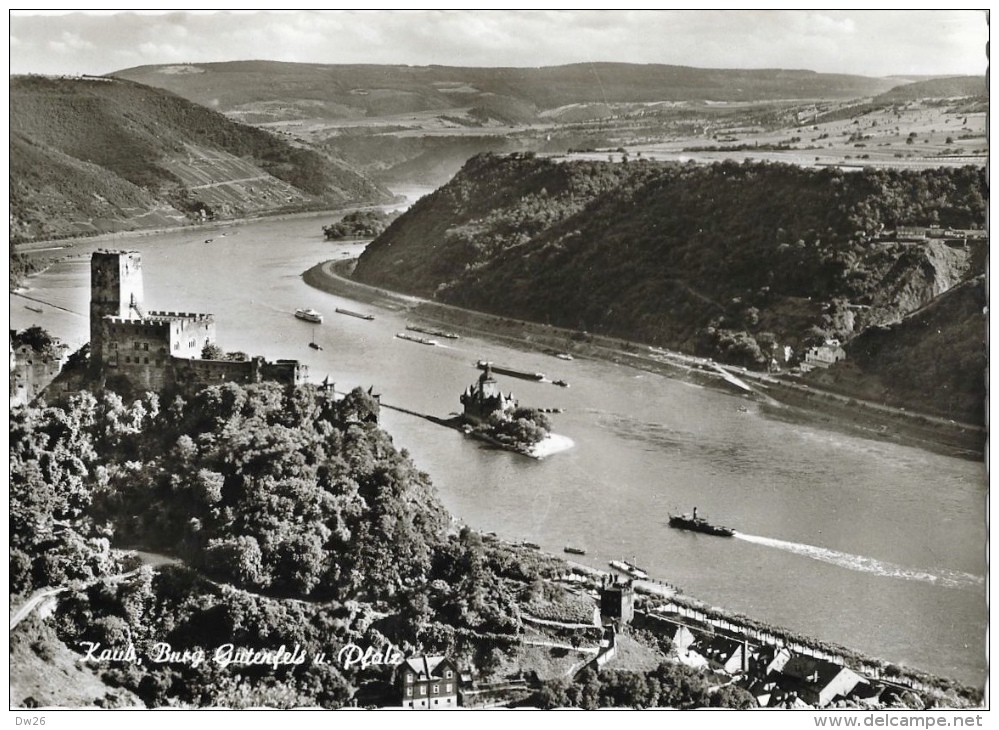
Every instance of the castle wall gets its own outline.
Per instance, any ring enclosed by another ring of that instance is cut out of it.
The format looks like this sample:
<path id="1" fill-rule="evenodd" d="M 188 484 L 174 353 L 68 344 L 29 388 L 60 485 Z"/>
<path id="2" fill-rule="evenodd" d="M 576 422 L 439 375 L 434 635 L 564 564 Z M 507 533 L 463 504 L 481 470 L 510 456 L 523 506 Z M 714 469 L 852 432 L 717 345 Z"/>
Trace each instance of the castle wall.
<path id="1" fill-rule="evenodd" d="M 172 358 L 170 376 L 174 383 L 185 388 L 200 388 L 227 383 L 249 384 L 267 381 L 280 383 L 284 385 L 298 385 L 304 383 L 307 377 L 307 368 L 296 361 L 280 360 L 275 363 L 268 362 L 261 357 L 255 357 L 248 361 L 194 360 Z"/>
<path id="2" fill-rule="evenodd" d="M 267 362 L 262 360 L 260 374 L 261 380 L 278 382 L 287 385 L 297 385 L 304 384 L 308 377 L 308 369 L 306 365 L 302 365 L 296 360 L 278 360 L 274 363 Z"/>
<path id="3" fill-rule="evenodd" d="M 21 346 L 16 352 L 12 353 L 14 365 L 10 373 L 10 406 L 29 404 L 58 376 L 65 358 L 56 356 L 52 357 L 45 357 L 28 346 Z"/>
<path id="4" fill-rule="evenodd" d="M 204 346 L 216 343 L 216 321 L 212 314 L 168 311 L 143 311 L 141 255 L 133 251 L 97 251 L 91 257 L 91 362 L 94 369 L 106 378 L 122 378 L 134 387 L 157 391 L 169 386 L 197 388 L 229 382 L 244 384 L 275 381 L 285 384 L 305 383 L 307 369 L 296 361 L 283 360 L 268 364 L 261 356 L 245 362 L 200 359 Z"/>

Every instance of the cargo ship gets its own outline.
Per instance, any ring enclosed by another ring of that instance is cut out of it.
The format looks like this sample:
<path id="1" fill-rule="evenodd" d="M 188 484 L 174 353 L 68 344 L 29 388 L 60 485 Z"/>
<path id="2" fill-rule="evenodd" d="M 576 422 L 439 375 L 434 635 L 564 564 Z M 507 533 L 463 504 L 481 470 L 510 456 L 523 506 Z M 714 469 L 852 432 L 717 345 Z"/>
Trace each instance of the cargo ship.
<path id="1" fill-rule="evenodd" d="M 586 555 L 586 550 L 581 548 L 568 545 L 564 547 L 564 552 L 568 554 L 581 555 Z"/>
<path id="2" fill-rule="evenodd" d="M 364 314 L 341 308 L 337 308 L 334 310 L 338 313 L 355 317 L 361 319 L 370 321 L 375 319 L 373 315 Z"/>
<path id="3" fill-rule="evenodd" d="M 449 339 L 459 339 L 459 335 L 451 332 L 426 328 L 413 325 L 407 325 L 407 330 L 438 337 Z"/>
<path id="4" fill-rule="evenodd" d="M 319 323 L 320 325 L 323 321 L 323 315 L 313 309 L 308 309 L 300 308 L 295 310 L 295 317 L 302 320 L 314 323 Z"/>
<path id="5" fill-rule="evenodd" d="M 439 344 L 436 340 L 405 334 L 407 333 L 397 333 L 395 337 L 408 341 L 414 342 L 425 345 L 436 346 Z"/>
<path id="6" fill-rule="evenodd" d="M 545 379 L 545 374 L 538 372 L 533 373 L 495 364 L 489 361 L 479 360 L 475 365 L 481 370 L 485 370 L 488 366 L 495 373 L 532 381 L 541 381 Z"/>
<path id="7" fill-rule="evenodd" d="M 692 515 L 683 514 L 679 515 L 669 514 L 669 526 L 674 528 L 703 533 L 715 536 L 726 537 L 731 537 L 735 535 L 735 530 L 731 528 L 712 524 L 698 516 L 696 506 Z"/>

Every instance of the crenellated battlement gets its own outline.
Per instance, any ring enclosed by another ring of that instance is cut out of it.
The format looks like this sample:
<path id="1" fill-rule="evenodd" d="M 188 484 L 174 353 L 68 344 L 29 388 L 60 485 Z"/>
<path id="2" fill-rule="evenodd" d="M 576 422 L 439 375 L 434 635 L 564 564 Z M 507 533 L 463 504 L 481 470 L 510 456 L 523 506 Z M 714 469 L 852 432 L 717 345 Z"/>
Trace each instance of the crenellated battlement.
<path id="1" fill-rule="evenodd" d="M 214 314 L 206 313 L 175 312 L 171 311 L 150 311 L 145 314 L 144 318 L 149 319 L 172 320 L 182 319 L 200 322 L 214 322 Z"/>
<path id="2" fill-rule="evenodd" d="M 127 328 L 133 331 L 141 330 L 150 331 L 168 331 L 171 321 L 165 319 L 161 320 L 151 319 L 134 319 L 126 317 L 108 316 L 102 320 L 107 324 L 122 328 Z M 113 334 L 122 330 L 112 330 Z"/>

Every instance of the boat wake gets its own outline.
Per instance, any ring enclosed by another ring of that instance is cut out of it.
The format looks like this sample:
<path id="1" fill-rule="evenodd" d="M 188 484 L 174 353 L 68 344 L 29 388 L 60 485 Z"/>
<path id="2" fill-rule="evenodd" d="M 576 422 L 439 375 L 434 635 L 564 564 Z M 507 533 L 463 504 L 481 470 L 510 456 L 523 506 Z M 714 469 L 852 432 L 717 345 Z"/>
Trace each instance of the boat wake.
<path id="1" fill-rule="evenodd" d="M 870 573 L 879 576 L 926 582 L 947 587 L 970 587 L 983 585 L 984 577 L 953 570 L 944 570 L 933 572 L 916 570 L 868 557 L 850 554 L 821 547 L 735 532 L 734 538 L 788 552 L 856 571 Z"/>

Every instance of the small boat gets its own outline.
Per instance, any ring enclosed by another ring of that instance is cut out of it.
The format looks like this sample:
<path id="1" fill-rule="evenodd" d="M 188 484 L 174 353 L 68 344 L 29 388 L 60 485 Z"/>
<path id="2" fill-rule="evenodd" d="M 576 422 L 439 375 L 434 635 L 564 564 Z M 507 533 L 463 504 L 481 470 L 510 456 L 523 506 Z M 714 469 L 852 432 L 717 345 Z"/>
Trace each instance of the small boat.
<path id="1" fill-rule="evenodd" d="M 295 310 L 295 317 L 302 320 L 314 323 L 323 323 L 323 315 L 313 309 L 308 309 L 300 308 Z"/>
<path id="2" fill-rule="evenodd" d="M 749 409 L 745 406 L 739 406 L 738 408 L 739 412 L 745 413 L 749 411 Z"/>
<path id="3" fill-rule="evenodd" d="M 334 310 L 338 313 L 355 317 L 361 319 L 369 321 L 374 320 L 374 315 L 363 314 L 342 308 L 337 308 Z"/>
<path id="4" fill-rule="evenodd" d="M 309 343 L 310 348 L 320 351 L 322 351 L 323 347 L 319 344 L 313 341 Z"/>
<path id="5" fill-rule="evenodd" d="M 540 372 L 533 372 L 523 371 L 504 366 L 496 365 L 489 361 L 479 360 L 476 364 L 477 369 L 484 370 L 488 367 L 495 373 L 528 380 L 541 381 L 545 379 L 545 374 Z"/>
<path id="6" fill-rule="evenodd" d="M 568 545 L 564 547 L 564 552 L 569 554 L 582 555 L 586 555 L 586 550 L 581 548 L 576 547 Z"/>
<path id="7" fill-rule="evenodd" d="M 542 549 L 541 548 L 540 544 L 534 542 L 526 541 L 522 541 L 521 544 L 522 547 L 538 550 Z"/>
<path id="8" fill-rule="evenodd" d="M 459 339 L 458 335 L 451 332 L 433 329 L 412 325 L 407 325 L 407 330 L 444 338 L 449 339 Z"/>
<path id="9" fill-rule="evenodd" d="M 410 335 L 403 333 L 396 333 L 397 338 L 425 345 L 434 346 L 438 346 L 439 344 L 436 340 Z"/>
<path id="10" fill-rule="evenodd" d="M 564 380 L 559 379 L 559 380 L 552 381 L 554 385 L 562 387 L 569 387 L 569 383 Z"/>
<path id="11" fill-rule="evenodd" d="M 731 537 L 735 535 L 735 530 L 731 528 L 712 524 L 698 516 L 696 506 L 692 515 L 683 514 L 679 515 L 669 514 L 669 526 L 673 528 L 703 533 L 715 536 L 726 537 Z"/>
<path id="12" fill-rule="evenodd" d="M 43 309 L 40 307 L 31 306 L 29 305 L 25 305 L 25 308 L 31 311 L 38 313 L 43 313 Z"/>
<path id="13" fill-rule="evenodd" d="M 572 355 L 567 353 L 556 353 L 554 357 L 567 361 L 571 361 L 574 359 Z"/>
<path id="14" fill-rule="evenodd" d="M 206 244 L 212 243 L 214 239 L 212 238 L 207 238 L 209 239 L 205 239 L 204 242 Z"/>

